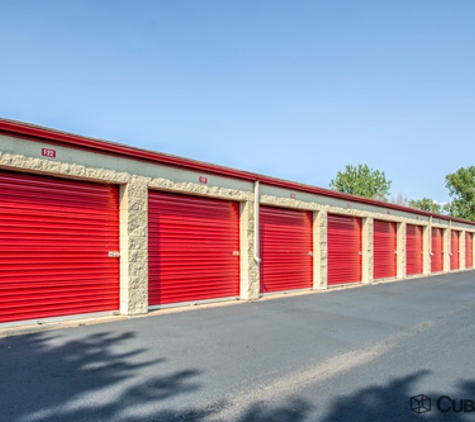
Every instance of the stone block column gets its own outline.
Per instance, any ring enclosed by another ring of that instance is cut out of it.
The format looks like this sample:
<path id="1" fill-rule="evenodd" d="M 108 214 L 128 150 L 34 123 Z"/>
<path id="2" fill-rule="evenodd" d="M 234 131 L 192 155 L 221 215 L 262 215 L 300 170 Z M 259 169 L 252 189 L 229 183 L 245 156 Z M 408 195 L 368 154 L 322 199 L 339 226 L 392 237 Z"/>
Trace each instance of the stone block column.
<path id="1" fill-rule="evenodd" d="M 458 232 L 460 233 L 459 244 L 459 252 L 460 250 L 459 257 L 459 266 L 460 270 L 465 270 L 466 266 L 466 256 L 465 252 L 466 236 L 466 232 L 465 230 Z"/>
<path id="2" fill-rule="evenodd" d="M 448 272 L 450 271 L 450 267 L 451 245 L 451 241 L 450 243 L 451 237 L 450 239 L 451 231 L 450 226 L 447 228 L 443 229 L 443 241 L 444 249 L 443 268 L 443 272 Z"/>
<path id="3" fill-rule="evenodd" d="M 120 245 L 121 249 L 120 266 L 121 273 L 120 278 L 120 313 L 127 315 L 140 315 L 148 312 L 148 193 L 147 178 L 133 177 L 129 183 L 120 187 Z"/>
<path id="4" fill-rule="evenodd" d="M 472 268 L 475 267 L 475 247 L 474 248 L 475 237 L 474 233 L 471 233 L 472 237 L 472 247 L 471 251 L 472 257 L 472 262 L 474 265 L 472 265 Z"/>
<path id="5" fill-rule="evenodd" d="M 430 275 L 431 271 L 431 226 L 429 225 L 427 226 L 423 226 L 423 274 L 426 275 Z"/>
<path id="6" fill-rule="evenodd" d="M 365 218 L 362 218 L 362 284 L 372 284 L 374 279 L 373 274 L 373 264 L 374 250 L 373 246 L 374 230 L 374 219 L 369 217 Z"/>
<path id="7" fill-rule="evenodd" d="M 327 230 L 327 211 L 313 212 L 313 289 L 320 290 L 328 289 L 328 253 Z"/>
<path id="8" fill-rule="evenodd" d="M 397 279 L 402 279 L 406 277 L 406 222 L 402 222 L 397 224 L 397 250 L 396 248 L 397 253 L 396 262 L 397 269 L 396 274 Z"/>
<path id="9" fill-rule="evenodd" d="M 256 223 L 254 220 L 254 201 L 245 201 L 240 203 L 240 272 L 241 276 L 240 283 L 240 298 L 244 300 L 255 300 L 259 298 L 260 282 L 260 275 L 259 266 L 255 258 L 258 254 L 258 249 L 255 250 L 254 228 Z"/>

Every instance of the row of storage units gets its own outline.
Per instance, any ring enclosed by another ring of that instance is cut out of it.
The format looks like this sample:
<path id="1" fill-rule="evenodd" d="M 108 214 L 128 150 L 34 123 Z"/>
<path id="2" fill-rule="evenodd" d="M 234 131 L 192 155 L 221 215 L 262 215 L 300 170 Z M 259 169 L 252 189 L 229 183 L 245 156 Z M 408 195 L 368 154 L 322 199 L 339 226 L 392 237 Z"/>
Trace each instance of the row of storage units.
<path id="1" fill-rule="evenodd" d="M 119 191 L 118 186 L 1 171 L 0 176 L 0 234 L 3 240 L 0 245 L 0 323 L 5 322 L 117 310 L 119 306 L 120 281 L 119 266 Z M 238 202 L 150 190 L 148 194 L 148 301 L 151 308 L 163 305 L 240 296 L 240 208 Z M 314 212 L 261 205 L 259 219 L 260 259 L 260 290 L 262 294 L 312 288 L 314 281 Z M 363 253 L 362 218 L 328 213 L 327 222 L 327 252 L 328 282 L 330 286 L 361 282 Z M 373 279 L 388 279 L 397 277 L 398 226 L 396 222 L 373 220 Z M 422 226 L 406 224 L 406 275 L 423 274 L 424 239 Z M 432 227 L 431 232 L 431 272 L 443 271 L 444 244 L 443 229 Z M 456 270 L 460 265 L 460 231 L 451 230 L 450 268 Z M 473 267 L 473 234 L 465 232 L 465 267 Z"/>

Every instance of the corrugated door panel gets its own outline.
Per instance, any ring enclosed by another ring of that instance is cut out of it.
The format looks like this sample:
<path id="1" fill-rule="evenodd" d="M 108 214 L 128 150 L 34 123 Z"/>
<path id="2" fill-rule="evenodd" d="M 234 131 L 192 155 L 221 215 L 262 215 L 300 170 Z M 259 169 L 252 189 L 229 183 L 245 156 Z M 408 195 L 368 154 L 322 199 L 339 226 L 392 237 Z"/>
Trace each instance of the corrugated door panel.
<path id="1" fill-rule="evenodd" d="M 459 236 L 459 232 L 454 230 L 451 230 L 451 239 L 450 246 L 451 244 L 450 266 L 451 270 L 459 269 L 460 265 L 459 266 L 460 257 Z"/>
<path id="2" fill-rule="evenodd" d="M 396 256 L 397 248 L 396 223 L 377 220 L 374 220 L 373 243 L 374 250 L 373 253 L 373 279 L 392 278 L 396 277 Z"/>
<path id="3" fill-rule="evenodd" d="M 473 266 L 473 237 L 472 233 L 466 232 L 465 246 L 466 262 L 466 268 L 472 268 Z"/>
<path id="4" fill-rule="evenodd" d="M 356 282 L 362 281 L 362 253 L 361 220 L 360 218 L 328 214 L 328 227 L 327 231 L 328 241 L 328 285 L 333 285 Z"/>
<path id="5" fill-rule="evenodd" d="M 260 211 L 260 256 L 262 260 L 260 265 L 261 277 L 260 292 L 264 293 L 296 289 L 313 288 L 312 231 L 312 213 L 308 212 L 261 206 Z"/>
<path id="6" fill-rule="evenodd" d="M 7 322 L 103 311 L 111 311 L 119 309 L 119 259 L 108 257 L 108 251 L 119 251 L 118 187 L 37 176 L 0 172 L 0 322 Z"/>
<path id="7" fill-rule="evenodd" d="M 443 237 L 443 229 L 439 228 L 432 228 L 431 231 L 431 272 L 439 272 L 443 271 L 444 244 Z"/>
<path id="8" fill-rule="evenodd" d="M 239 296 L 239 203 L 199 197 L 149 191 L 149 306 L 191 301 Z"/>
<path id="9" fill-rule="evenodd" d="M 407 224 L 406 229 L 406 274 L 409 275 L 422 274 L 423 270 L 423 230 L 422 226 Z"/>

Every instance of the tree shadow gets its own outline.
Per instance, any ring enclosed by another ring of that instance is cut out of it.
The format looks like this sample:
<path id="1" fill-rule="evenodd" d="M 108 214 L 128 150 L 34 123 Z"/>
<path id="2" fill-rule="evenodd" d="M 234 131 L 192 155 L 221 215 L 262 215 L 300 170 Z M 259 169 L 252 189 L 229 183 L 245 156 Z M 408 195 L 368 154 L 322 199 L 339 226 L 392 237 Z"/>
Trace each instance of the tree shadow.
<path id="1" fill-rule="evenodd" d="M 421 371 L 411 375 L 394 379 L 388 384 L 384 386 L 373 385 L 359 390 L 352 395 L 340 397 L 334 399 L 327 414 L 323 417 L 322 422 L 328 422 L 344 421 L 351 422 L 363 421 L 408 420 L 411 416 L 410 406 L 411 386 L 418 380 L 429 373 L 428 371 Z"/>
<path id="2" fill-rule="evenodd" d="M 473 399 L 475 395 L 475 381 L 467 381 L 459 382 L 457 391 L 443 392 L 426 391 L 422 392 L 431 398 L 431 412 L 417 413 L 411 410 L 411 398 L 414 394 L 415 383 L 431 373 L 428 371 L 419 371 L 413 374 L 392 379 L 387 385 L 372 385 L 361 389 L 350 395 L 337 397 L 330 404 L 329 408 L 323 415 L 317 412 L 318 398 L 314 401 L 307 400 L 308 394 L 304 393 L 299 397 L 293 396 L 278 404 L 258 403 L 251 406 L 237 420 L 241 422 L 249 422 L 266 421 L 279 422 L 290 421 L 294 422 L 313 421 L 329 422 L 412 421 L 449 421 L 460 422 L 469 420 L 471 414 L 450 412 L 444 413 L 437 410 L 436 405 L 437 398 L 443 395 L 447 395 L 454 399 Z"/>
<path id="3" fill-rule="evenodd" d="M 426 391 L 420 392 L 431 398 L 431 411 L 418 413 L 411 409 L 411 398 L 415 394 L 413 385 L 423 377 L 432 372 L 423 370 L 410 375 L 393 379 L 386 386 L 371 386 L 361 389 L 354 394 L 338 398 L 334 400 L 328 412 L 320 421 L 325 422 L 333 422 L 342 421 L 349 422 L 386 421 L 455 421 L 466 421 L 467 414 L 453 412 L 443 413 L 436 408 L 436 399 L 443 395 L 448 395 L 455 399 L 466 398 L 472 398 L 475 392 L 475 382 L 467 382 L 459 383 L 459 392 L 434 392 Z"/>
<path id="4" fill-rule="evenodd" d="M 221 416 L 223 410 L 233 410 L 231 403 L 223 399 L 202 407 L 193 406 L 189 395 L 203 388 L 196 378 L 202 373 L 195 369 L 186 368 L 175 372 L 167 372 L 165 358 L 145 359 L 146 349 L 134 347 L 135 333 L 112 334 L 104 332 L 82 337 L 75 340 L 65 340 L 60 332 L 50 332 L 0 339 L 0 421 L 17 422 L 78 421 L 115 421 L 140 422 L 229 420 L 240 422 L 274 421 L 279 422 L 290 421 L 294 422 L 318 420 L 323 422 L 412 421 L 466 421 L 467 413 L 440 413 L 435 408 L 435 399 L 439 396 L 445 394 L 458 399 L 475 397 L 475 381 L 460 381 L 456 392 L 422 392 L 433 399 L 432 411 L 420 415 L 410 411 L 410 397 L 414 394 L 415 383 L 431 372 L 421 371 L 402 377 L 395 378 L 385 385 L 372 385 L 361 389 L 352 394 L 334 398 L 324 415 L 318 414 L 318 393 L 313 400 L 308 398 L 310 394 L 315 392 L 310 385 L 300 396 L 291 396 L 275 402 L 260 402 L 249 405 L 240 412 L 225 419 Z"/>
<path id="5" fill-rule="evenodd" d="M 185 409 L 181 414 L 172 409 L 167 409 L 165 401 L 174 397 L 196 391 L 202 386 L 194 379 L 201 373 L 194 369 L 186 369 L 167 374 L 164 358 L 145 360 L 142 355 L 146 349 L 130 349 L 134 333 L 113 334 L 102 332 L 75 340 L 63 340 L 61 334 L 41 333 L 0 339 L 0 420 L 12 422 L 27 421 L 77 421 L 112 420 L 116 421 L 185 420 L 195 416 L 202 417 L 211 411 L 200 409 Z M 149 409 L 154 406 L 159 410 L 151 416 L 140 411 L 143 407 Z"/>
<path id="6" fill-rule="evenodd" d="M 296 397 L 292 397 L 282 404 L 270 407 L 264 403 L 256 403 L 249 407 L 237 420 L 239 422 L 260 422 L 264 421 L 283 422 L 293 421 L 297 422 L 306 420 L 310 413 L 314 409 L 314 405 L 301 398 Z"/>

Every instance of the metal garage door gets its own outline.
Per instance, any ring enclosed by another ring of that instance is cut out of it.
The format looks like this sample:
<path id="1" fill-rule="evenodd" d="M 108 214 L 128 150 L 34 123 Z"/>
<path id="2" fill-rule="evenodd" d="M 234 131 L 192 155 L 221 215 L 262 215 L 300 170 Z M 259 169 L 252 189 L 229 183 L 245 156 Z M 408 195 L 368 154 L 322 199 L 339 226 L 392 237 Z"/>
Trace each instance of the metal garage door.
<path id="1" fill-rule="evenodd" d="M 393 278 L 396 277 L 397 262 L 396 261 L 397 246 L 396 223 L 377 220 L 374 220 L 373 243 L 373 279 Z"/>
<path id="2" fill-rule="evenodd" d="M 406 275 L 422 274 L 423 270 L 423 230 L 422 226 L 407 224 L 406 229 Z"/>
<path id="3" fill-rule="evenodd" d="M 361 222 L 360 218 L 335 215 L 329 214 L 327 234 L 328 238 L 328 285 L 335 285 L 362 281 L 362 251 Z"/>
<path id="4" fill-rule="evenodd" d="M 239 295 L 239 203 L 199 197 L 149 191 L 149 306 L 157 305 L 220 298 L 235 297 Z"/>
<path id="5" fill-rule="evenodd" d="M 260 292 L 264 293 L 297 289 L 313 288 L 312 229 L 312 212 L 300 211 L 261 206 L 260 211 L 260 253 L 262 261 L 260 265 L 261 279 Z"/>
<path id="6" fill-rule="evenodd" d="M 465 241 L 465 248 L 466 264 L 466 268 L 472 268 L 473 266 L 473 237 L 472 233 L 466 232 Z"/>
<path id="7" fill-rule="evenodd" d="M 431 272 L 439 272 L 443 271 L 444 265 L 444 250 L 443 229 L 439 228 L 432 228 L 431 231 Z"/>
<path id="8" fill-rule="evenodd" d="M 459 266 L 460 262 L 459 232 L 454 230 L 451 230 L 450 253 L 450 269 L 452 270 L 459 269 L 460 265 Z"/>
<path id="9" fill-rule="evenodd" d="M 0 172 L 0 322 L 6 322 L 114 310 L 119 309 L 119 258 L 109 258 L 109 251 L 119 251 L 118 188 L 113 186 L 28 175 Z"/>

